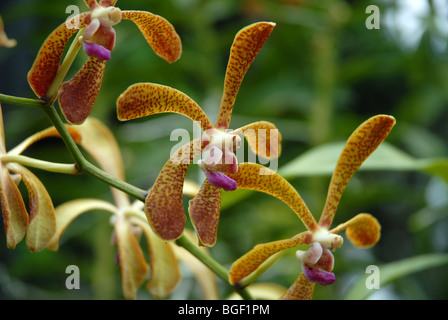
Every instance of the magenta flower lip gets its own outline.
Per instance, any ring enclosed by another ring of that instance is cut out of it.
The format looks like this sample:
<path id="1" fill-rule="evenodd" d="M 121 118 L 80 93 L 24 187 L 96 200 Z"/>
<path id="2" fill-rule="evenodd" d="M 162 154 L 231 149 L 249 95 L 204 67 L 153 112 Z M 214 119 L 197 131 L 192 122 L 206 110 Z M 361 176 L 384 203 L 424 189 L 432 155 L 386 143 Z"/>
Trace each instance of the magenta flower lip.
<path id="1" fill-rule="evenodd" d="M 230 178 L 226 175 L 220 172 L 216 171 L 211 171 L 207 170 L 205 173 L 208 180 L 209 180 L 210 184 L 214 186 L 223 188 L 226 191 L 233 191 L 237 189 L 237 185 L 236 181 Z"/>
<path id="2" fill-rule="evenodd" d="M 111 58 L 111 51 L 107 49 L 102 46 L 95 43 L 91 43 L 83 41 L 83 48 L 87 55 L 89 56 L 93 56 L 100 60 L 110 60 Z"/>
<path id="3" fill-rule="evenodd" d="M 311 267 L 305 264 L 304 266 L 303 264 L 303 271 L 307 279 L 312 282 L 317 283 L 324 286 L 329 285 L 335 282 L 335 275 L 334 273 L 325 271 L 316 267 Z"/>

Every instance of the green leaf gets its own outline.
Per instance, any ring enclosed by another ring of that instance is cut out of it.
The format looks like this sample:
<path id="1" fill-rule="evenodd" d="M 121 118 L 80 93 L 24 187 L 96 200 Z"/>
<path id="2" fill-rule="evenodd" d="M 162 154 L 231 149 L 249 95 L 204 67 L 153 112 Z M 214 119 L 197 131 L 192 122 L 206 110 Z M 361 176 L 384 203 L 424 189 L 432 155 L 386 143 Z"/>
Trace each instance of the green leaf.
<path id="1" fill-rule="evenodd" d="M 362 165 L 359 170 L 381 170 L 404 171 L 419 171 L 424 172 L 442 177 L 448 183 L 448 158 L 439 158 L 417 159 L 393 146 L 387 143 L 383 142 L 378 148 Z M 339 142 L 335 143 L 331 143 L 316 147 L 303 154 L 284 166 L 279 170 L 279 174 L 283 175 L 286 179 L 295 178 L 301 176 L 326 175 L 331 175 L 334 169 L 345 144 L 344 142 Z"/>
<path id="2" fill-rule="evenodd" d="M 400 278 L 408 276 L 414 273 L 441 266 L 448 263 L 448 254 L 427 254 L 409 258 L 379 266 L 379 272 L 380 288 L 381 288 L 394 281 Z M 367 278 L 373 275 L 369 273 L 360 277 L 353 286 L 349 289 L 344 298 L 348 300 L 361 300 L 367 298 L 377 290 L 367 288 L 366 283 Z"/>

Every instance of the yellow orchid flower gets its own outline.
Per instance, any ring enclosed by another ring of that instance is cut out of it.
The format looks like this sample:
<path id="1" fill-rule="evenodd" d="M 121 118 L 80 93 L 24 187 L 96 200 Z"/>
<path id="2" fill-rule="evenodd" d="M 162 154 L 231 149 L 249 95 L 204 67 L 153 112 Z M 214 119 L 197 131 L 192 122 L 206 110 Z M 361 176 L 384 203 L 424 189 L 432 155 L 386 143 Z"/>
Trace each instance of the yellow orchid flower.
<path id="1" fill-rule="evenodd" d="M 91 12 L 81 13 L 55 29 L 46 40 L 41 48 L 31 69 L 28 74 L 28 81 L 37 96 L 47 101 L 55 99 L 59 89 L 59 103 L 67 121 L 73 124 L 82 124 L 90 113 L 98 95 L 103 78 L 106 61 L 110 58 L 111 52 L 115 46 L 115 30 L 112 28 L 123 20 L 131 20 L 136 24 L 149 44 L 157 54 L 170 63 L 174 62 L 180 57 L 182 49 L 180 39 L 173 27 L 168 21 L 161 17 L 145 11 L 122 11 L 114 5 L 117 1 L 100 0 L 99 4 L 96 0 L 84 0 Z M 84 65 L 72 79 L 63 83 L 59 88 L 60 81 L 55 80 L 61 69 L 61 61 L 64 50 L 68 42 L 80 29 L 84 32 L 75 42 L 75 47 L 81 45 L 89 57 Z M 55 82 L 57 87 L 53 88 Z"/>
<path id="2" fill-rule="evenodd" d="M 395 118 L 385 115 L 378 115 L 367 120 L 356 129 L 348 140 L 337 163 L 329 186 L 327 198 L 319 222 L 317 222 L 296 190 L 283 178 L 274 172 L 267 172 L 260 174 L 260 170 L 270 171 L 269 169 L 247 164 L 240 164 L 238 172 L 228 176 L 237 182 L 239 188 L 260 191 L 274 196 L 286 203 L 298 216 L 303 222 L 308 230 L 288 239 L 275 241 L 257 245 L 251 250 L 232 264 L 228 278 L 231 284 L 242 284 L 242 280 L 254 272 L 269 258 L 286 250 L 301 245 L 311 245 L 307 251 L 297 251 L 296 255 L 302 266 L 302 272 L 294 283 L 282 297 L 282 299 L 312 299 L 315 284 L 328 285 L 335 281 L 335 276 L 332 272 L 334 261 L 332 251 L 339 247 L 343 244 L 343 238 L 337 233 L 345 229 L 347 237 L 358 247 L 368 247 L 373 245 L 380 239 L 380 226 L 377 220 L 370 214 L 362 213 L 332 229 L 330 227 L 343 192 L 349 181 L 353 175 L 367 158 L 381 143 L 387 136 L 395 123 Z"/>
<path id="3" fill-rule="evenodd" d="M 250 147 L 258 154 L 267 158 L 277 158 L 280 152 L 279 146 L 281 138 L 273 124 L 263 121 L 253 123 L 232 131 L 228 132 L 231 117 L 236 97 L 245 74 L 276 25 L 270 22 L 258 22 L 244 28 L 238 32 L 232 44 L 224 82 L 224 89 L 216 124 L 214 125 L 198 104 L 185 94 L 170 87 L 149 83 L 139 83 L 131 86 L 117 99 L 117 112 L 119 120 L 130 120 L 159 113 L 172 112 L 181 114 L 190 118 L 198 124 L 205 133 L 203 137 L 195 139 L 185 145 L 172 155 L 159 174 L 157 179 L 146 197 L 145 210 L 149 222 L 155 233 L 165 240 L 174 240 L 182 235 L 186 219 L 182 199 L 182 191 L 186 172 L 195 157 L 204 152 L 203 158 L 197 162 L 207 178 L 196 197 L 189 202 L 189 215 L 198 234 L 200 245 L 211 246 L 215 245 L 220 212 L 222 189 L 229 191 L 237 189 L 236 183 L 227 175 L 238 171 L 238 163 L 234 152 L 241 142 L 239 135 L 245 134 Z M 257 134 L 263 131 L 267 135 Z"/>

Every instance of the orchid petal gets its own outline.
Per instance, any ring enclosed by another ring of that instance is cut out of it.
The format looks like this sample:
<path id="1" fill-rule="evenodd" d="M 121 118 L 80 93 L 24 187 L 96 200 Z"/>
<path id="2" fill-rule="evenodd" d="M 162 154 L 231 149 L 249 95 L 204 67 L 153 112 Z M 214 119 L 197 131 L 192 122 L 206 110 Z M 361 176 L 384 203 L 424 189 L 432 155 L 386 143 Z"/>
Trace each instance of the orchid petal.
<path id="1" fill-rule="evenodd" d="M 104 7 L 115 6 L 115 5 L 117 1 L 118 0 L 100 0 L 99 3 L 99 5 L 104 6 Z"/>
<path id="2" fill-rule="evenodd" d="M 20 191 L 11 177 L 7 168 L 2 167 L 0 162 L 0 202 L 2 210 L 3 220 L 8 248 L 14 249 L 18 243 L 22 240 L 26 232 L 28 224 L 28 214 Z"/>
<path id="3" fill-rule="evenodd" d="M 216 124 L 216 128 L 229 128 L 230 120 L 236 97 L 243 79 L 246 73 L 275 26 L 275 23 L 265 22 L 259 22 L 248 26 L 240 30 L 235 37 L 231 49 L 224 82 L 224 90 Z"/>
<path id="4" fill-rule="evenodd" d="M 42 46 L 35 60 L 33 65 L 28 74 L 28 81 L 31 87 L 38 97 L 45 97 L 46 94 L 58 72 L 64 49 L 70 38 L 79 30 L 75 28 L 69 29 L 65 26 L 74 21 L 79 21 L 79 27 L 82 28 L 86 26 L 90 20 L 90 13 L 83 13 L 75 17 L 61 25 L 50 34 Z"/>
<path id="5" fill-rule="evenodd" d="M 284 240 L 280 240 L 257 245 L 250 251 L 241 257 L 233 263 L 229 272 L 229 280 L 231 284 L 237 283 L 257 269 L 259 266 L 271 256 L 278 252 L 304 244 L 310 244 L 312 239 L 312 233 L 308 231 L 299 234 L 292 238 Z"/>
<path id="6" fill-rule="evenodd" d="M 304 202 L 296 190 L 282 177 L 273 171 L 258 164 L 241 163 L 236 174 L 228 174 L 229 177 L 237 182 L 238 188 L 243 189 L 248 189 L 266 193 L 272 195 L 285 203 L 295 212 L 310 231 L 313 231 L 317 229 L 317 224 L 314 218 Z"/>
<path id="7" fill-rule="evenodd" d="M 214 186 L 207 180 L 205 180 L 197 196 L 190 200 L 188 209 L 191 221 L 198 234 L 199 245 L 212 247 L 216 243 L 217 231 L 219 222 L 221 201 L 221 188 Z"/>
<path id="8" fill-rule="evenodd" d="M 380 237 L 380 233 L 381 227 L 379 223 L 376 218 L 369 214 L 363 213 L 357 215 L 348 221 L 339 225 L 329 232 L 337 233 L 342 230 L 346 229 L 346 234 L 350 241 L 355 245 L 359 247 L 369 247 L 377 243 Z"/>
<path id="9" fill-rule="evenodd" d="M 114 214 L 117 210 L 114 206 L 107 202 L 101 200 L 93 199 L 81 199 L 67 202 L 55 208 L 56 226 L 56 230 L 54 235 L 46 247 L 54 251 L 58 250 L 59 246 L 59 242 L 62 235 L 70 224 L 74 220 L 82 214 L 90 211 L 97 210 L 107 211 Z"/>
<path id="10" fill-rule="evenodd" d="M 101 61 L 94 57 L 90 57 L 78 73 L 70 80 L 61 85 L 59 97 L 59 103 L 66 119 L 73 124 L 82 124 L 89 115 L 98 95 L 101 85 L 104 73 L 106 63 L 105 59 Z"/>
<path id="11" fill-rule="evenodd" d="M 17 41 L 14 39 L 9 39 L 7 35 L 4 30 L 4 24 L 2 19 L 0 15 L 0 47 L 3 46 L 9 48 L 15 47 L 17 45 Z"/>
<path id="12" fill-rule="evenodd" d="M 104 6 L 104 7 L 115 6 L 115 5 L 117 1 L 118 0 L 100 0 L 99 3 L 99 5 Z"/>
<path id="13" fill-rule="evenodd" d="M 164 240 L 174 240 L 181 236 L 183 231 L 186 220 L 182 199 L 183 193 L 183 186 L 187 170 L 193 158 L 201 153 L 201 139 L 197 138 L 184 146 L 171 156 L 160 172 L 153 186 L 146 197 L 145 204 L 145 211 L 148 221 L 154 232 Z"/>
<path id="14" fill-rule="evenodd" d="M 232 134 L 244 134 L 252 151 L 259 155 L 268 159 L 279 158 L 281 151 L 281 135 L 276 127 L 271 122 L 262 121 L 249 124 L 233 131 Z"/>
<path id="15" fill-rule="evenodd" d="M 52 201 L 47 191 L 42 183 L 31 171 L 20 165 L 13 163 L 8 164 L 8 168 L 15 173 L 20 175 L 28 191 L 29 199 L 29 222 L 26 239 L 26 244 L 30 251 L 37 252 L 45 248 L 56 232 L 56 221 L 55 212 Z"/>
<path id="16" fill-rule="evenodd" d="M 180 58 L 182 51 L 182 46 L 180 38 L 171 23 L 162 17 L 145 11 L 122 11 L 122 19 L 131 20 L 137 25 L 148 43 L 151 46 L 155 53 L 171 64 Z"/>
<path id="17" fill-rule="evenodd" d="M 77 128 L 82 136 L 81 146 L 94 158 L 104 171 L 121 180 L 125 180 L 124 167 L 120 149 L 116 140 L 109 128 L 100 121 L 93 118 L 88 118 L 83 124 L 77 127 Z M 129 196 L 115 188 L 112 188 L 115 202 L 119 208 L 127 207 L 130 205 Z"/>
<path id="18" fill-rule="evenodd" d="M 117 239 L 119 262 L 122 280 L 122 287 L 123 293 L 126 299 L 131 300 L 136 298 L 136 293 L 138 289 L 147 277 L 149 269 L 142 250 L 136 237 L 131 230 L 131 224 L 125 219 L 118 217 L 115 223 L 115 234 Z"/>
<path id="19" fill-rule="evenodd" d="M 150 266 L 150 273 L 149 280 L 146 287 L 153 297 L 157 299 L 161 299 L 165 298 L 174 290 L 181 278 L 180 269 L 172 245 L 156 236 L 152 231 L 148 224 L 139 219 L 133 219 L 132 221 L 141 227 L 146 237 L 149 250 Z"/>
<path id="20" fill-rule="evenodd" d="M 170 87 L 151 83 L 139 83 L 131 86 L 117 98 L 117 115 L 119 120 L 127 120 L 134 119 L 159 113 L 171 112 L 181 114 L 191 119 L 199 124 L 204 131 L 213 128 L 213 125 L 207 116 L 199 105 L 184 93 Z"/>
<path id="21" fill-rule="evenodd" d="M 3 114 L 1 104 L 0 105 L 0 154 L 6 154 L 5 133 L 4 130 Z"/>
<path id="22" fill-rule="evenodd" d="M 98 6 L 99 5 L 97 1 L 98 0 L 84 0 L 85 4 L 92 10 Z"/>
<path id="23" fill-rule="evenodd" d="M 385 115 L 378 115 L 367 120 L 358 127 L 349 138 L 344 148 L 338 161 L 330 183 L 326 201 L 322 215 L 319 222 L 320 226 L 328 228 L 331 224 L 343 192 L 349 181 L 353 175 L 367 158 L 369 157 L 388 135 L 395 123 L 395 118 Z"/>
<path id="24" fill-rule="evenodd" d="M 281 298 L 283 300 L 311 300 L 314 292 L 315 284 L 314 282 L 309 281 L 302 272 L 299 277 L 295 281 L 288 290 Z"/>
<path id="25" fill-rule="evenodd" d="M 8 152 L 9 155 L 18 155 L 22 153 L 29 147 L 33 144 L 43 139 L 51 137 L 55 137 L 60 138 L 60 133 L 53 127 L 51 127 L 36 133 L 31 136 L 27 138 L 15 147 Z M 81 135 L 79 131 L 75 128 L 70 126 L 66 126 L 66 128 L 73 140 L 77 143 L 81 143 Z"/>

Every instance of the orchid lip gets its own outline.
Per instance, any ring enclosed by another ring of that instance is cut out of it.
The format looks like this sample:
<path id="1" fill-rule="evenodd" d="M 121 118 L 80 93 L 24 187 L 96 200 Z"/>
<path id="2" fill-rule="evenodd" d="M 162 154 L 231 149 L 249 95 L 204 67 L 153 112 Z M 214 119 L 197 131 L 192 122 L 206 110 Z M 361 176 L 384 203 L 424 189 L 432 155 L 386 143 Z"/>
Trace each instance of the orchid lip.
<path id="1" fill-rule="evenodd" d="M 83 41 L 83 48 L 87 55 L 89 56 L 93 56 L 99 59 L 100 60 L 110 60 L 111 58 L 111 54 L 110 50 L 107 49 L 102 46 L 95 43 L 91 43 Z"/>
<path id="2" fill-rule="evenodd" d="M 236 181 L 230 178 L 226 175 L 220 172 L 207 170 L 205 173 L 206 176 L 211 185 L 222 188 L 226 191 L 233 191 L 237 189 L 237 185 Z"/>
<path id="3" fill-rule="evenodd" d="M 308 280 L 315 283 L 318 283 L 324 286 L 329 285 L 335 282 L 336 278 L 334 273 L 325 271 L 316 267 L 309 266 L 305 264 L 304 264 L 302 268 L 305 275 Z"/>

